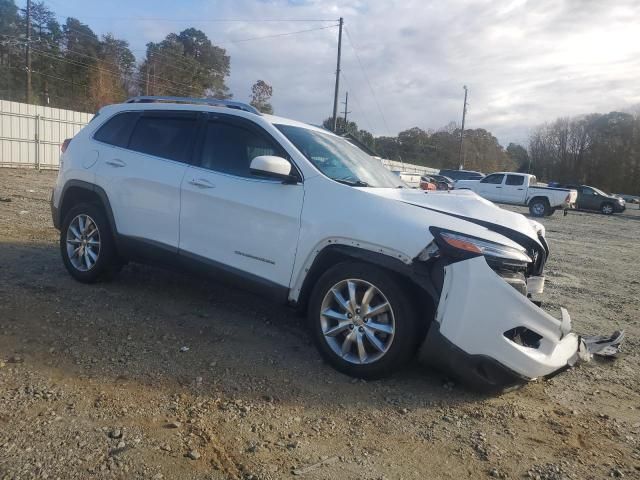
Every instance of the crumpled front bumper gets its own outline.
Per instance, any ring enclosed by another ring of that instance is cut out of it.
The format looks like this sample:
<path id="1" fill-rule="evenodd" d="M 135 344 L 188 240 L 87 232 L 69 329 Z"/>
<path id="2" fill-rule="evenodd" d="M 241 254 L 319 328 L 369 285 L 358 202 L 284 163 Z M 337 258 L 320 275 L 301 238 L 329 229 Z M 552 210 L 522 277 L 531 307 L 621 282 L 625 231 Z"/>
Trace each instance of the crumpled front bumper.
<path id="1" fill-rule="evenodd" d="M 564 313 L 561 321 L 545 312 L 491 269 L 483 257 L 477 257 L 447 265 L 444 269 L 444 280 L 435 320 L 431 325 L 421 349 L 421 358 L 446 370 L 474 388 L 502 388 L 542 377 L 550 376 L 575 364 L 579 357 L 580 337 L 571 331 L 569 315 Z"/>

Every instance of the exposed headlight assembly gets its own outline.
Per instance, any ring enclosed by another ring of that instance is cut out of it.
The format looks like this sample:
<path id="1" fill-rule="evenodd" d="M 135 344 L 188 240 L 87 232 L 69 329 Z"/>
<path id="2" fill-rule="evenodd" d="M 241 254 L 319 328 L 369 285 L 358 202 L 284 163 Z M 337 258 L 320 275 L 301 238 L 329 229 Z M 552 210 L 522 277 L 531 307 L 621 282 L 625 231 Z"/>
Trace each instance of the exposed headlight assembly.
<path id="1" fill-rule="evenodd" d="M 514 267 L 519 268 L 524 267 L 532 261 L 524 248 L 516 248 L 487 240 L 459 233 L 432 227 L 430 230 L 434 237 L 435 242 L 438 248 L 446 256 L 460 260 L 482 255 L 487 259 L 488 263 L 498 267 Z M 431 256 L 435 253 L 433 248 L 428 247 L 423 253 Z"/>

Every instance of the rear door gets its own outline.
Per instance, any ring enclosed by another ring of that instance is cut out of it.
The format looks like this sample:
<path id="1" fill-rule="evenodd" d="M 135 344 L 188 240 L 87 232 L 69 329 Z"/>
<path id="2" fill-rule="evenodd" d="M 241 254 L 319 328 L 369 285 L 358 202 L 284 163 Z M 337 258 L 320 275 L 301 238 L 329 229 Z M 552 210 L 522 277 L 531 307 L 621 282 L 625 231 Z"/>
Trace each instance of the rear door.
<path id="1" fill-rule="evenodd" d="M 511 174 L 507 174 L 502 190 L 502 198 L 505 203 L 518 204 L 524 203 L 526 193 L 525 176 L 523 175 Z"/>
<path id="2" fill-rule="evenodd" d="M 286 152 L 268 133 L 251 121 L 236 116 L 212 114 L 207 120 L 196 164 L 188 168 L 182 184 L 182 207 L 180 217 L 180 254 L 228 271 L 235 275 L 263 283 L 265 279 L 268 285 L 289 286 L 296 252 L 304 194 L 302 177 L 294 165 L 292 172 L 297 172 L 300 182 L 285 185 L 282 181 L 258 176 L 250 172 L 249 166 L 252 159 L 260 155 L 274 155 L 288 158 Z"/>
<path id="3" fill-rule="evenodd" d="M 126 114 L 119 120 L 116 116 L 105 125 L 114 120 L 126 123 L 118 136 L 101 135 L 104 126 L 99 129 L 94 139 L 105 143 L 101 149 L 96 183 L 107 192 L 119 234 L 138 239 L 150 240 L 159 245 L 177 250 L 179 234 L 180 188 L 192 150 L 197 124 L 196 112 L 151 110 Z M 116 145 L 106 143 L 111 139 Z"/>
<path id="4" fill-rule="evenodd" d="M 489 200 L 496 201 L 504 201 L 502 194 L 502 185 L 505 175 L 503 174 L 491 174 L 484 178 L 479 182 L 478 189 L 477 193 L 483 197 Z"/>

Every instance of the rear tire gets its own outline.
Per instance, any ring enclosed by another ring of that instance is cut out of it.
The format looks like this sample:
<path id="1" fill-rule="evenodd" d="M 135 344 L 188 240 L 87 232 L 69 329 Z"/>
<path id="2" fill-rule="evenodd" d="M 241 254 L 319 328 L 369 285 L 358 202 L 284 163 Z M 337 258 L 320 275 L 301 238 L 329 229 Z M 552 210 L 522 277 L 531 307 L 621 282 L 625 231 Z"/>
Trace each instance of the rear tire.
<path id="1" fill-rule="evenodd" d="M 614 206 L 610 203 L 606 202 L 601 205 L 601 209 L 600 210 L 602 214 L 606 215 L 610 215 L 614 213 Z"/>
<path id="2" fill-rule="evenodd" d="M 69 273 L 77 280 L 84 283 L 93 283 L 99 280 L 108 279 L 117 273 L 122 265 L 118 258 L 110 226 L 101 208 L 93 204 L 83 203 L 74 207 L 67 213 L 63 222 L 60 234 L 60 249 L 63 262 Z"/>
<path id="3" fill-rule="evenodd" d="M 419 340 L 415 309 L 397 278 L 391 273 L 372 265 L 359 262 L 345 262 L 334 266 L 325 272 L 316 283 L 309 302 L 308 319 L 311 336 L 322 357 L 337 370 L 350 376 L 368 379 L 382 378 L 396 371 L 414 355 Z"/>
<path id="4" fill-rule="evenodd" d="M 548 200 L 544 198 L 534 198 L 529 204 L 529 208 L 531 216 L 536 217 L 543 217 L 547 215 L 549 210 L 550 210 L 550 206 Z"/>

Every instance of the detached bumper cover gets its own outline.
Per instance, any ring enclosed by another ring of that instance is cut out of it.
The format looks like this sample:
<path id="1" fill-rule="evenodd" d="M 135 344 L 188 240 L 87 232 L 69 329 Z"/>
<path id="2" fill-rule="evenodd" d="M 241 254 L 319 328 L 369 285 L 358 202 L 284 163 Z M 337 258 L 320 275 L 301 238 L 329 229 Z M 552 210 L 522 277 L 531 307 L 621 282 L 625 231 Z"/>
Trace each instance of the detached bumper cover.
<path id="1" fill-rule="evenodd" d="M 569 333 L 571 328 L 569 316 L 564 311 L 562 320 L 552 317 L 507 283 L 489 267 L 482 256 L 448 265 L 444 270 L 444 281 L 436 316 L 421 350 L 421 358 L 442 367 L 474 386 L 501 387 L 521 383 L 540 377 L 550 376 L 575 364 L 579 357 L 580 337 L 574 333 Z"/>

